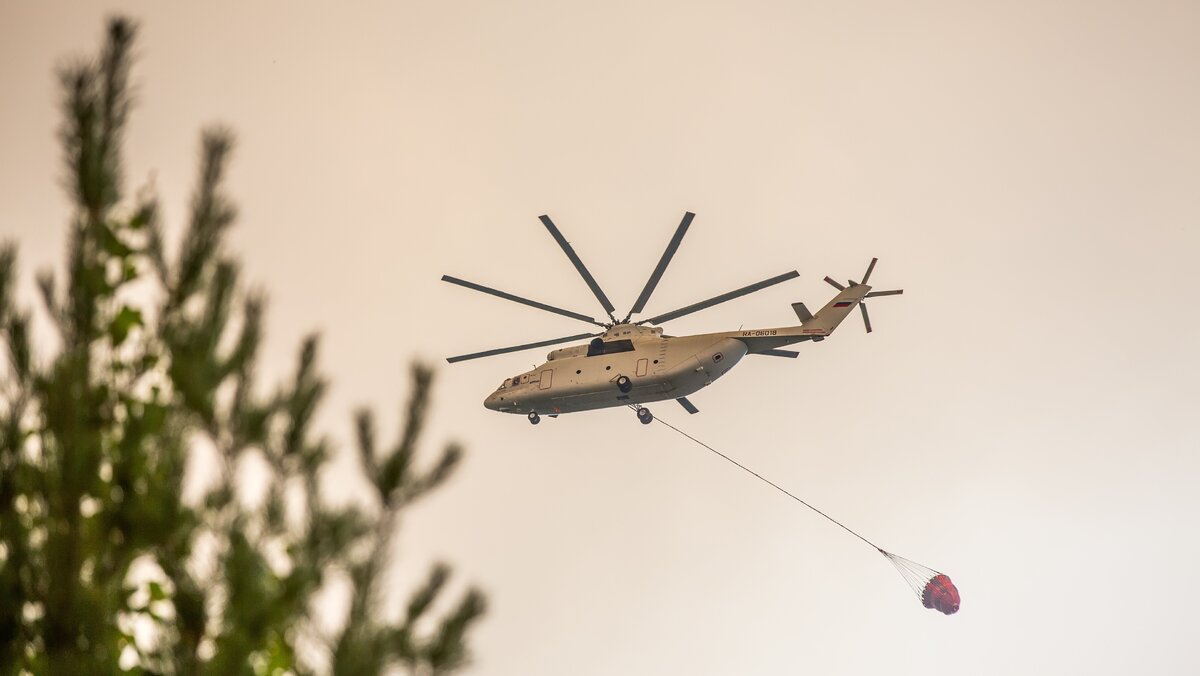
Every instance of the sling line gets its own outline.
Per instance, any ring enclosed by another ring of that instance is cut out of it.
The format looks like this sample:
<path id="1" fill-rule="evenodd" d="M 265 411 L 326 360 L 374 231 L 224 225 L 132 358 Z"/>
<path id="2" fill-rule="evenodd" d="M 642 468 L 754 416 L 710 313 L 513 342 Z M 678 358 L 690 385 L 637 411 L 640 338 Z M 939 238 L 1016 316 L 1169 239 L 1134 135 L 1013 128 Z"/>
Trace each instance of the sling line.
<path id="1" fill-rule="evenodd" d="M 777 490 L 838 526 L 886 556 L 887 552 L 866 538 L 811 504 L 722 452 L 671 424 L 656 415 L 653 420 L 659 422 L 677 433 L 717 455 Z"/>

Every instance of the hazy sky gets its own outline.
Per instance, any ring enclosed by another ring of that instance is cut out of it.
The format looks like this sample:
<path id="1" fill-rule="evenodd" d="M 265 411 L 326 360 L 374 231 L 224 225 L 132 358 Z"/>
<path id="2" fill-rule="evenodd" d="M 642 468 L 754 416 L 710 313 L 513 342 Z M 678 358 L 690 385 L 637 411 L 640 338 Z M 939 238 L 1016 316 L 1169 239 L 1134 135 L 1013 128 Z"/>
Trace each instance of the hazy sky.
<path id="1" fill-rule="evenodd" d="M 702 413 L 689 417 L 672 401 L 651 406 L 655 413 L 745 462 L 892 550 L 949 573 L 962 591 L 962 612 L 950 618 L 922 608 L 889 564 L 871 549 L 659 425 L 644 427 L 625 409 L 566 416 L 538 424 L 485 410 L 480 401 L 504 378 L 543 360 L 545 349 L 441 367 L 427 449 L 458 438 L 470 451 L 461 474 L 405 521 L 398 578 L 403 590 L 437 557 L 489 592 L 492 610 L 472 636 L 477 674 L 1107 674 L 1200 672 L 1194 645 L 1200 569 L 1199 317 L 1195 310 L 1200 242 L 1200 4 L 1193 2 L 556 2 L 218 3 L 49 3 L 3 0 L 0 16 L 0 236 L 20 241 L 25 299 L 32 301 L 32 270 L 61 263 L 68 210 L 62 191 L 54 65 L 100 45 L 104 15 L 118 9 L 140 19 L 137 107 L 127 134 L 129 188 L 153 179 L 177 235 L 195 176 L 199 129 L 223 121 L 240 137 L 228 186 L 242 213 L 232 237 L 249 277 L 271 294 L 264 376 L 274 382 L 290 369 L 300 335 L 319 328 L 333 389 L 322 418 L 326 431 L 347 440 L 353 407 L 372 402 L 392 429 L 407 391 L 405 363 L 585 331 L 585 325 L 438 282 L 444 272 L 597 315 L 595 300 L 535 217 L 550 213 L 622 313 L 635 298 L 685 209 L 698 216 L 646 312 L 665 311 L 796 267 L 802 278 L 667 325 L 671 334 L 790 324 L 794 300 L 817 308 L 834 293 L 820 278 L 858 276 L 873 255 L 881 259 L 871 281 L 906 294 L 873 302 L 870 337 L 853 316 L 830 341 L 803 344 L 798 360 L 747 357 L 727 378 L 691 397 Z M 353 460 L 348 453 L 332 471 L 330 485 L 345 498 Z"/>

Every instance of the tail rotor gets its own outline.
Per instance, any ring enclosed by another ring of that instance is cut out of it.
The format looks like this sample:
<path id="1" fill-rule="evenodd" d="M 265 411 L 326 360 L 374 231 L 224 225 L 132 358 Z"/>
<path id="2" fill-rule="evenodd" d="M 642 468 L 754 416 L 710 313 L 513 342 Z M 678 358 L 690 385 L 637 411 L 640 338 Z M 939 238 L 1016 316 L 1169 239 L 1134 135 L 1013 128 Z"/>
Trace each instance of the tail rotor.
<path id="1" fill-rule="evenodd" d="M 865 299 L 885 296 L 898 295 L 902 294 L 904 290 L 873 291 L 869 291 L 858 304 L 863 319 L 866 332 L 870 334 L 873 330 L 865 300 Z M 866 285 L 876 265 L 878 258 L 872 258 L 860 282 L 851 279 L 847 281 L 849 286 L 853 287 L 861 285 Z M 828 276 L 823 279 L 829 284 L 840 291 L 844 291 L 847 287 Z"/>

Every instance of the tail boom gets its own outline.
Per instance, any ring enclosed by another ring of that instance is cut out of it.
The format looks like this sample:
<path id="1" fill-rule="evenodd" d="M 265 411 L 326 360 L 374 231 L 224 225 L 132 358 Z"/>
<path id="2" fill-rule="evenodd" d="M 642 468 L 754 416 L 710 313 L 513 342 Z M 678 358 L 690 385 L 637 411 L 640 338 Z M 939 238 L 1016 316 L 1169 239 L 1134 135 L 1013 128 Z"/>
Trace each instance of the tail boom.
<path id="1" fill-rule="evenodd" d="M 784 346 L 810 340 L 819 341 L 830 335 L 846 318 L 871 290 L 871 286 L 860 284 L 843 289 L 813 316 L 802 303 L 794 303 L 793 308 L 802 322 L 797 326 L 763 329 L 742 330 L 720 334 L 723 337 L 736 338 L 747 345 L 749 354 L 770 354 Z"/>

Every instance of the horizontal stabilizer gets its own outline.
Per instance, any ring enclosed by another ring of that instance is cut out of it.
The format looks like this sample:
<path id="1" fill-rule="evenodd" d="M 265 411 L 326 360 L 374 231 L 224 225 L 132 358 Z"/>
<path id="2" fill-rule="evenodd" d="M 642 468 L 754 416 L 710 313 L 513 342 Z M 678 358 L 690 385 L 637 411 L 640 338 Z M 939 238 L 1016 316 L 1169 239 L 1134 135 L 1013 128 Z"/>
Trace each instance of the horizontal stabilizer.
<path id="1" fill-rule="evenodd" d="M 686 411 L 690 414 L 695 414 L 699 412 L 699 409 L 694 406 L 686 397 L 680 397 L 676 399 Z"/>
<path id="2" fill-rule="evenodd" d="M 755 352 L 751 352 L 748 354 L 755 354 L 779 357 L 794 358 L 798 357 L 799 353 L 791 350 L 775 349 L 768 349 Z"/>
<path id="3" fill-rule="evenodd" d="M 796 303 L 792 303 L 792 307 L 802 324 L 806 323 L 814 317 L 802 301 Z"/>

